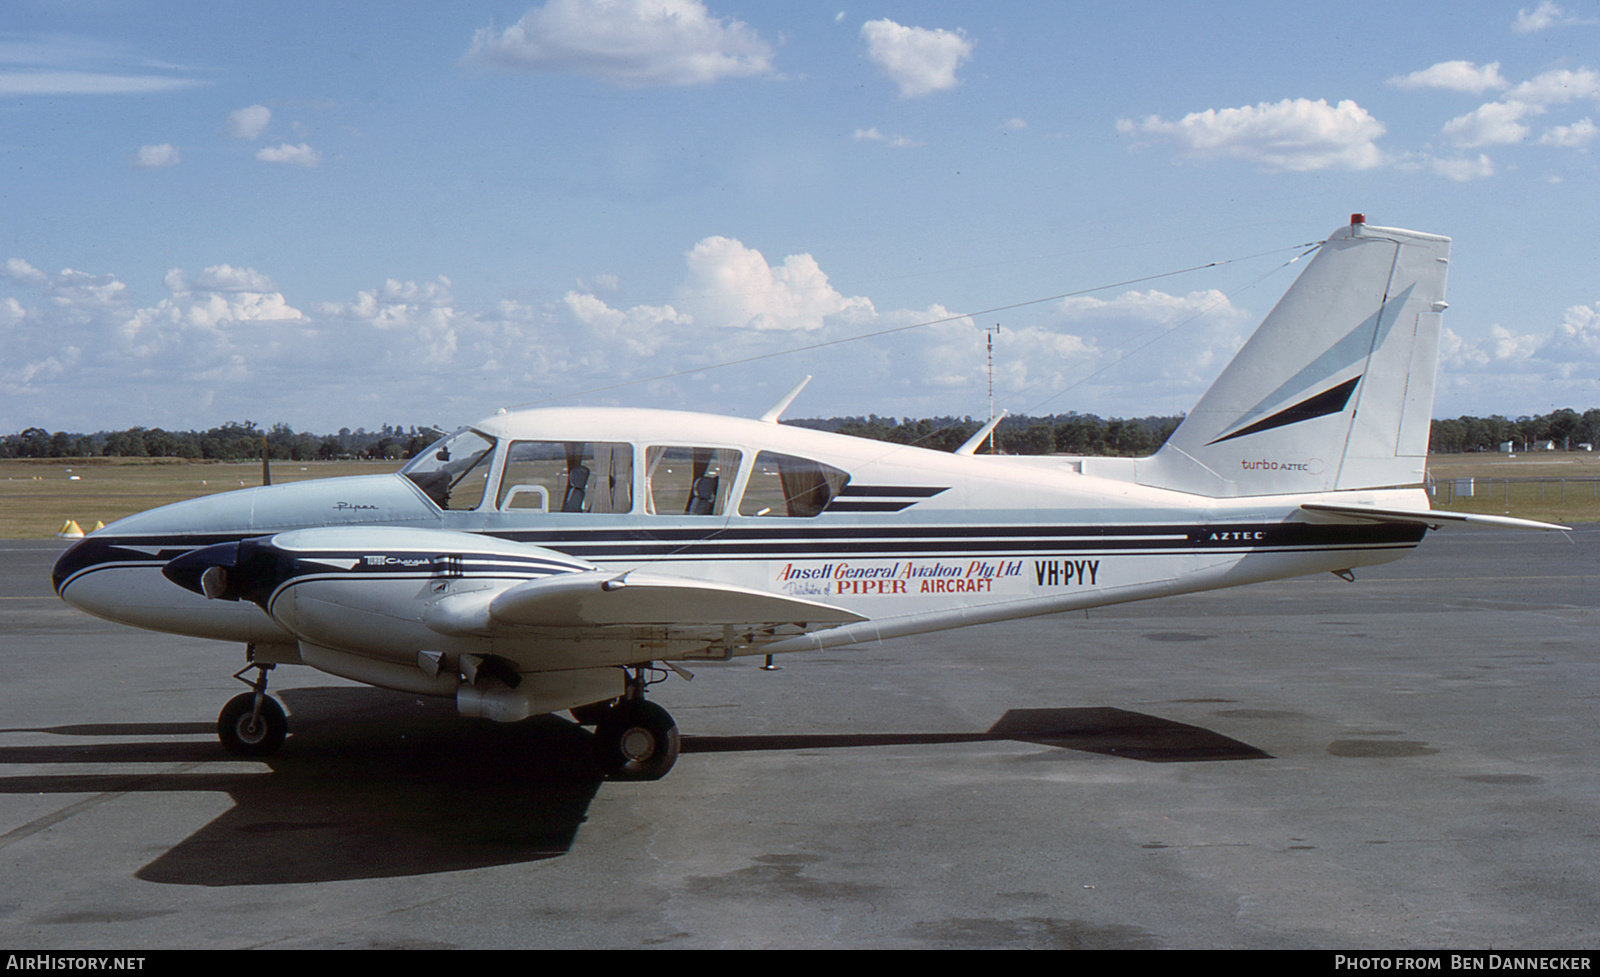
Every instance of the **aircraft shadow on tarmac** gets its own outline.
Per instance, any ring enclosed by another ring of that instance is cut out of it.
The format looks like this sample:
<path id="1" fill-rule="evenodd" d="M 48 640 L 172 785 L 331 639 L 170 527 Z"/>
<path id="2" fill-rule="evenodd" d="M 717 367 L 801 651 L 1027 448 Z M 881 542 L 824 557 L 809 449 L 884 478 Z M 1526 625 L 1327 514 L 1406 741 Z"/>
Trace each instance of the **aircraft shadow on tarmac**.
<path id="1" fill-rule="evenodd" d="M 462 721 L 450 703 L 414 699 L 372 689 L 304 688 L 280 692 L 292 713 L 294 733 L 282 754 L 266 761 L 272 772 L 205 772 L 209 764 L 231 761 L 213 741 L 113 742 L 126 737 L 212 733 L 210 723 L 96 724 L 35 730 L 60 735 L 103 738 L 94 745 L 0 747 L 0 764 L 177 763 L 178 770 L 146 774 L 57 774 L 0 778 L 0 793 L 226 792 L 235 806 L 135 873 L 148 882 L 215 886 L 308 882 L 417 875 L 539 860 L 567 853 L 603 780 L 590 757 L 589 732 L 552 715 L 512 725 Z M 1153 762 L 1187 762 L 1270 758 L 1268 754 L 1209 730 L 1117 708 L 1011 709 L 987 732 L 683 737 L 682 754 L 908 745 L 934 745 L 1010 740 Z"/>

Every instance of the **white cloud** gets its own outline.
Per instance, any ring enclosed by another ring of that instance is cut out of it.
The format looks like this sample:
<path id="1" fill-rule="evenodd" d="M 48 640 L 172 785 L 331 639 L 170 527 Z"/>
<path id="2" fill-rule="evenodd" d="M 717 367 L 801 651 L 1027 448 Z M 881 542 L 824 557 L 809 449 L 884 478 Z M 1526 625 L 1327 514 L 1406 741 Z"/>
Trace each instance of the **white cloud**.
<path id="1" fill-rule="evenodd" d="M 888 19 L 865 22 L 859 35 L 867 44 L 869 58 L 883 74 L 896 84 L 902 97 L 912 98 L 955 87 L 958 83 L 955 73 L 960 65 L 970 59 L 973 45 L 961 30 L 952 31 L 903 26 Z"/>
<path id="2" fill-rule="evenodd" d="M 529 10 L 518 23 L 498 32 L 491 28 L 478 29 L 464 61 L 508 69 L 537 72 L 572 72 L 626 87 L 705 85 L 721 78 L 770 74 L 773 49 L 751 28 L 740 21 L 716 17 L 699 0 L 548 0 L 544 7 Z"/>
<path id="3" fill-rule="evenodd" d="M 59 312 L 65 321 L 77 323 L 119 313 L 127 308 L 126 286 L 113 275 L 95 275 L 68 268 L 54 275 L 45 275 L 19 259 L 13 259 L 8 265 L 8 276 L 22 284 L 40 289 L 54 311 Z"/>
<path id="4" fill-rule="evenodd" d="M 1580 359 L 1590 362 L 1600 363 L 1600 302 L 1590 305 L 1575 305 L 1568 308 L 1562 323 L 1557 326 L 1541 350 L 1544 355 L 1559 362 Z"/>
<path id="5" fill-rule="evenodd" d="M 845 297 L 834 289 L 811 254 L 789 255 L 781 265 L 771 266 L 761 253 L 732 238 L 716 236 L 703 239 L 685 256 L 690 275 L 679 293 L 679 301 L 701 325 L 711 328 L 746 328 L 764 331 L 813 331 L 821 329 L 827 316 L 872 314 L 872 303 L 864 297 Z"/>
<path id="6" fill-rule="evenodd" d="M 1593 21 L 1580 18 L 1570 13 L 1551 0 L 1542 0 L 1532 12 L 1525 8 L 1521 8 L 1512 26 L 1513 31 L 1520 33 L 1531 33 L 1543 30 L 1557 24 L 1570 25 L 1592 23 Z"/>
<path id="7" fill-rule="evenodd" d="M 276 292 L 276 287 L 266 275 L 249 268 L 237 268 L 224 264 L 207 268 L 191 283 L 187 282 L 183 272 L 177 268 L 170 272 L 165 280 L 168 287 L 174 291 L 255 292 Z"/>
<path id="8" fill-rule="evenodd" d="M 1562 104 L 1579 99 L 1600 102 L 1600 72 L 1587 68 L 1574 69 L 1557 69 L 1545 72 L 1516 86 L 1505 96 L 1506 100 L 1527 103 L 1542 107 Z"/>
<path id="9" fill-rule="evenodd" d="M 640 305 L 624 311 L 610 308 L 605 302 L 591 294 L 571 290 L 561 300 L 572 316 L 591 330 L 594 336 L 605 348 L 613 348 L 619 344 L 633 357 L 649 357 L 657 355 L 669 340 L 681 334 L 677 327 L 689 327 L 693 321 L 692 317 L 678 312 L 670 305 L 658 306 Z"/>
<path id="10" fill-rule="evenodd" d="M 48 283 L 49 277 L 23 259 L 13 257 L 9 259 L 3 269 L 0 269 L 0 276 L 31 287 L 42 288 Z"/>
<path id="11" fill-rule="evenodd" d="M 1488 89 L 1504 89 L 1510 85 L 1500 74 L 1498 61 L 1481 67 L 1472 62 L 1457 60 L 1435 64 L 1429 68 L 1389 79 L 1389 84 L 1403 89 L 1431 88 L 1480 94 Z"/>
<path id="12" fill-rule="evenodd" d="M 252 269 L 220 265 L 207 268 L 191 282 L 181 269 L 173 269 L 163 278 L 171 295 L 153 307 L 136 311 L 123 325 L 122 333 L 147 354 L 160 344 L 175 341 L 179 335 L 186 342 L 194 341 L 194 331 L 213 331 L 231 324 L 251 321 L 304 320 L 304 314 L 288 304 L 281 292 L 276 291 L 268 278 Z"/>
<path id="13" fill-rule="evenodd" d="M 1176 296 L 1153 289 L 1145 292 L 1128 291 L 1108 301 L 1090 296 L 1075 296 L 1062 299 L 1057 307 L 1061 316 L 1069 322 L 1114 317 L 1140 320 L 1149 323 L 1163 324 L 1187 314 L 1212 311 L 1232 318 L 1240 314 L 1223 293 L 1214 289 L 1190 293 L 1185 296 Z"/>
<path id="14" fill-rule="evenodd" d="M 264 162 L 290 164 L 310 168 L 320 165 L 323 154 L 304 143 L 295 146 L 285 143 L 275 147 L 264 147 L 255 154 L 256 159 Z"/>
<path id="15" fill-rule="evenodd" d="M 447 424 L 472 420 L 496 408 L 695 370 L 688 378 L 653 381 L 621 402 L 756 414 L 807 372 L 818 376 L 805 401 L 818 413 L 894 412 L 922 416 L 980 411 L 985 401 L 984 330 L 941 305 L 879 312 L 868 297 L 842 294 L 809 254 L 772 260 L 729 236 L 706 237 L 685 254 L 684 281 L 670 303 L 609 304 L 591 292 L 575 290 L 542 307 L 509 301 L 476 310 L 458 306 L 447 278 L 389 281 L 301 311 L 258 269 L 223 264 L 165 275 L 166 297 L 137 306 L 116 276 L 66 271 L 50 276 L 19 257 L 0 265 L 0 280 L 20 292 L 16 300 L 0 294 L 0 331 L 9 349 L 0 366 L 1 418 L 11 430 L 37 423 L 26 411 L 39 402 L 57 404 L 47 426 L 88 430 L 115 425 L 136 404 L 138 423 L 183 428 L 248 417 L 314 430 L 411 418 Z M 1063 302 L 1001 334 L 996 345 L 995 380 L 1002 407 L 1033 409 L 1130 351 L 1124 367 L 1042 408 L 1126 415 L 1171 412 L 1187 408 L 1248 330 L 1248 316 L 1215 291 L 1173 296 L 1151 291 Z M 1154 347 L 1143 344 L 1188 317 L 1199 321 Z M 604 403 L 616 395 L 589 393 L 583 403 Z M 737 370 L 710 368 L 746 360 Z"/>
<path id="16" fill-rule="evenodd" d="M 272 111 L 263 105 L 256 104 L 235 111 L 229 115 L 224 131 L 228 137 L 253 141 L 262 134 L 272 118 Z"/>
<path id="17" fill-rule="evenodd" d="M 96 275 L 70 270 L 47 276 L 19 258 L 6 263 L 5 278 L 38 291 L 39 302 L 13 302 L 23 310 L 30 327 L 8 337 L 8 357 L 0 367 L 0 391 L 31 397 L 44 385 L 55 385 L 56 403 L 82 414 L 99 413 L 98 426 L 108 426 L 119 412 L 118 404 L 147 404 L 167 398 L 161 414 L 193 412 L 194 404 L 211 396 L 201 387 L 204 376 L 226 376 L 235 382 L 249 373 L 249 365 L 291 361 L 309 348 L 298 332 L 308 326 L 304 316 L 275 291 L 248 291 L 269 281 L 254 270 L 215 266 L 190 279 L 181 271 L 168 272 L 169 296 L 151 307 L 134 308 L 124 284 L 113 275 Z M 252 391 L 256 397 L 271 397 L 270 392 Z"/>
<path id="18" fill-rule="evenodd" d="M 1588 68 L 1551 70 L 1514 86 L 1500 100 L 1483 104 L 1472 112 L 1451 119 L 1442 128 L 1442 135 L 1456 146 L 1465 148 L 1522 143 L 1528 139 L 1531 129 L 1528 117 L 1545 114 L 1553 107 L 1580 100 L 1600 103 L 1600 73 Z M 1593 137 L 1593 125 L 1587 118 L 1572 125 L 1550 127 L 1538 141 L 1542 145 L 1564 147 L 1581 146 Z"/>
<path id="19" fill-rule="evenodd" d="M 1144 133 L 1169 138 L 1184 154 L 1196 159 L 1233 158 L 1253 162 L 1270 171 L 1309 171 L 1333 168 L 1363 170 L 1382 166 L 1386 159 L 1373 141 L 1386 132 L 1386 127 L 1353 101 L 1345 100 L 1332 107 L 1324 100 L 1299 99 L 1191 113 L 1174 123 L 1153 115 L 1138 123 L 1125 119 L 1117 122 L 1120 133 Z"/>
<path id="20" fill-rule="evenodd" d="M 145 145 L 129 159 L 130 165 L 143 169 L 153 169 L 164 168 L 178 165 L 181 161 L 179 151 L 172 144 L 160 144 L 158 145 Z"/>
<path id="21" fill-rule="evenodd" d="M 1549 128 L 1540 136 L 1539 143 L 1543 145 L 1567 148 L 1581 148 L 1594 140 L 1599 131 L 1591 119 L 1586 118 L 1570 126 L 1557 126 Z"/>
<path id="22" fill-rule="evenodd" d="M 1526 139 L 1530 129 L 1520 121 L 1526 115 L 1543 111 L 1532 105 L 1518 101 L 1503 101 L 1484 104 L 1472 112 L 1452 119 L 1443 126 L 1442 134 L 1454 144 L 1464 148 L 1473 148 L 1490 145 L 1504 145 L 1518 143 Z"/>
<path id="23" fill-rule="evenodd" d="M 875 127 L 865 129 L 856 129 L 853 134 L 853 138 L 857 141 L 882 142 L 889 146 L 897 148 L 914 148 L 925 145 L 921 142 L 898 134 L 885 134 Z"/>
<path id="24" fill-rule="evenodd" d="M 437 322 L 453 317 L 453 298 L 449 290 L 449 279 L 441 276 L 434 281 L 420 284 L 413 281 L 386 280 L 383 286 L 369 291 L 358 291 L 356 301 L 348 303 L 323 303 L 320 309 L 324 315 L 368 322 L 384 330 L 413 324 L 424 317 L 431 317 Z"/>
<path id="25" fill-rule="evenodd" d="M 1490 326 L 1484 339 L 1470 342 L 1446 328 L 1441 344 L 1440 391 L 1455 391 L 1465 403 L 1483 402 L 1484 397 L 1528 399 L 1530 391 L 1550 391 L 1575 388 L 1559 386 L 1565 381 L 1581 381 L 1581 389 L 1591 390 L 1600 374 L 1600 302 L 1568 306 L 1561 322 L 1545 333 L 1518 330 L 1496 323 Z"/>
<path id="26" fill-rule="evenodd" d="M 10 24 L 11 29 L 0 34 L 0 96 L 145 95 L 177 91 L 198 86 L 203 82 L 176 74 L 177 66 L 160 64 L 136 54 L 125 45 L 67 33 L 33 34 L 18 31 Z"/>
<path id="27" fill-rule="evenodd" d="M 1481 154 L 1476 159 L 1462 158 L 1445 159 L 1441 158 L 1429 158 L 1429 167 L 1434 173 L 1456 182 L 1466 182 L 1474 179 L 1485 178 L 1494 175 L 1494 165 L 1487 155 Z"/>
<path id="28" fill-rule="evenodd" d="M 1518 334 L 1495 323 L 1490 330 L 1494 359 L 1503 361 L 1508 360 L 1520 360 L 1529 358 L 1540 348 L 1539 338 L 1530 334 Z"/>
<path id="29" fill-rule="evenodd" d="M 87 95 L 154 94 L 181 90 L 196 86 L 199 82 L 187 79 L 149 75 L 127 75 L 69 71 L 0 71 L 0 96 L 28 95 L 43 96 L 68 95 Z"/>

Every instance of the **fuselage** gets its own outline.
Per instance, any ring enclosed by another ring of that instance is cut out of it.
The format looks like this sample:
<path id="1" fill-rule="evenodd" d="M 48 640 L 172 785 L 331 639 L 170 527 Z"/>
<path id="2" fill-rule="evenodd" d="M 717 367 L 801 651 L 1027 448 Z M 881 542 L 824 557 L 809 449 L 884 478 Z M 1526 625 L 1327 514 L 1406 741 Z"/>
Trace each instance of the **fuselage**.
<path id="1" fill-rule="evenodd" d="M 1336 493 L 1346 503 L 1426 508 L 1419 489 L 1398 489 L 1219 499 L 1138 485 L 1131 459 L 956 455 L 757 421 L 665 411 L 560 409 L 500 415 L 443 439 L 394 475 L 326 479 L 230 492 L 156 509 L 115 522 L 69 548 L 55 565 L 54 583 L 61 598 L 89 613 L 142 628 L 259 645 L 294 644 L 298 637 L 254 602 L 209 600 L 164 578 L 161 570 L 177 557 L 205 546 L 319 527 L 402 527 L 472 534 L 551 551 L 608 570 L 642 569 L 795 597 L 847 609 L 871 620 L 770 640 L 743 653 L 799 650 L 1381 563 L 1401 557 L 1423 537 L 1423 527 L 1319 518 L 1298 506 Z M 417 649 L 396 646 L 393 660 L 407 663 Z M 351 549 L 356 561 L 385 558 Z M 518 666 L 539 670 L 536 654 Z"/>

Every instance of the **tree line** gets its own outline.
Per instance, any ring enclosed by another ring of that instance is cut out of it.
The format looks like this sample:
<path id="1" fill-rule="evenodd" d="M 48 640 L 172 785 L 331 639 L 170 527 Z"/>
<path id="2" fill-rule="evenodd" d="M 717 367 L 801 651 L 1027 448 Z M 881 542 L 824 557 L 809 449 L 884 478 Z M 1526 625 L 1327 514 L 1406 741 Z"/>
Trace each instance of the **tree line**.
<path id="1" fill-rule="evenodd" d="M 81 434 L 58 431 L 53 433 L 36 427 L 0 438 L 0 458 L 57 458 L 90 457 L 156 458 L 219 461 L 259 460 L 265 439 L 267 455 L 273 460 L 399 459 L 411 457 L 438 438 L 441 432 L 431 428 L 383 426 L 379 431 L 343 428 L 336 434 L 297 433 L 281 422 L 265 430 L 248 421 L 228 423 L 205 431 L 169 431 L 158 428 L 135 427 L 124 430 Z"/>
<path id="2" fill-rule="evenodd" d="M 1182 420 L 1182 416 L 1159 416 L 1103 419 L 1093 414 L 1072 413 L 1039 417 L 1009 416 L 1001 420 L 994 433 L 994 446 L 986 439 L 979 450 L 987 454 L 993 447 L 1003 454 L 1036 455 L 1054 453 L 1081 455 L 1144 456 L 1158 449 Z M 968 417 L 943 417 L 920 419 L 865 416 L 794 420 L 793 425 L 897 443 L 953 452 L 981 429 L 983 423 Z"/>
<path id="3" fill-rule="evenodd" d="M 1006 417 L 995 430 L 1001 454 L 1063 454 L 1138 457 L 1151 454 L 1161 446 L 1182 420 L 1182 415 L 1103 419 L 1095 415 L 1073 413 L 1040 417 Z M 1512 419 L 1499 415 L 1432 420 L 1429 450 L 1436 453 L 1460 453 L 1494 451 L 1502 444 L 1511 441 L 1519 452 L 1548 443 L 1561 450 L 1576 450 L 1582 445 L 1600 445 L 1600 407 L 1579 413 L 1567 407 L 1547 414 Z M 793 421 L 798 425 L 881 440 L 954 451 L 982 426 L 971 418 L 896 419 L 875 416 Z M 986 441 L 981 450 L 991 450 Z"/>
<path id="4" fill-rule="evenodd" d="M 343 428 L 336 434 L 297 433 L 281 422 L 266 430 L 246 421 L 232 422 L 204 431 L 174 431 L 140 427 L 84 435 L 35 427 L 0 437 L 0 458 L 145 457 L 239 462 L 261 458 L 263 437 L 272 460 L 405 459 L 423 450 L 443 433 L 431 427 L 385 425 L 377 431 Z M 1005 417 L 993 432 L 1000 454 L 1064 454 L 1139 457 L 1158 450 L 1182 419 L 1179 415 L 1108 419 L 1076 412 L 1061 415 Z M 1550 442 L 1562 450 L 1600 443 L 1600 408 L 1580 413 L 1566 408 L 1543 415 L 1510 419 L 1500 415 L 1434 420 L 1431 426 L 1431 451 L 1442 453 L 1492 451 L 1508 440 L 1521 449 Z M 785 421 L 798 426 L 947 451 L 954 451 L 980 429 L 982 423 L 969 417 L 895 418 L 875 415 Z M 992 450 L 986 441 L 980 451 Z"/>
<path id="5" fill-rule="evenodd" d="M 1432 422 L 1430 450 L 1437 453 L 1459 453 L 1497 450 L 1502 443 L 1512 442 L 1519 451 L 1549 442 L 1558 449 L 1573 450 L 1584 444 L 1600 444 L 1600 409 L 1590 409 L 1580 414 L 1568 407 L 1544 415 L 1520 417 L 1514 420 L 1496 414 L 1486 418 L 1465 416 Z"/>

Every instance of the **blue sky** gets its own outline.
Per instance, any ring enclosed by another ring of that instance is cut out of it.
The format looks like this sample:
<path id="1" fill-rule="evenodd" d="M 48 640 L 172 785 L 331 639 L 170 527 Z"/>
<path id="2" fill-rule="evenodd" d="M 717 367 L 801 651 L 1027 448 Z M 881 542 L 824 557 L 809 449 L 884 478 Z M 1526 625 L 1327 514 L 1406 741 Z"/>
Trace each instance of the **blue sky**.
<path id="1" fill-rule="evenodd" d="M 789 414 L 986 415 L 985 328 L 996 325 L 995 405 L 1023 413 L 1167 414 L 1187 409 L 1294 277 L 1289 259 L 1360 211 L 1370 220 L 1455 238 L 1437 417 L 1600 407 L 1600 172 L 1600 3 L 1098 4 L 876 3 L 868 6 L 676 0 L 550 0 L 539 4 L 10 2 L 0 13 L 0 429 L 200 428 L 243 418 L 315 431 L 390 423 L 456 426 L 504 407 L 537 403 L 663 406 L 757 415 L 806 373 L 817 377 Z"/>

